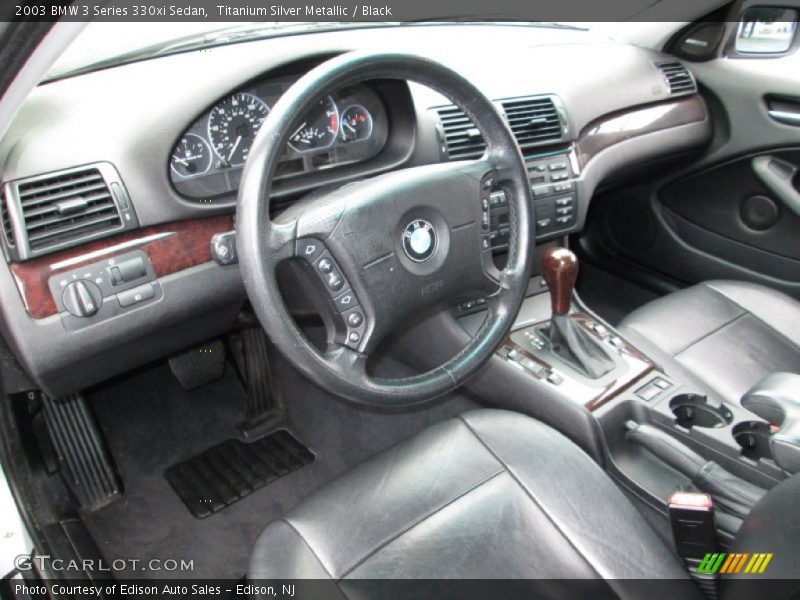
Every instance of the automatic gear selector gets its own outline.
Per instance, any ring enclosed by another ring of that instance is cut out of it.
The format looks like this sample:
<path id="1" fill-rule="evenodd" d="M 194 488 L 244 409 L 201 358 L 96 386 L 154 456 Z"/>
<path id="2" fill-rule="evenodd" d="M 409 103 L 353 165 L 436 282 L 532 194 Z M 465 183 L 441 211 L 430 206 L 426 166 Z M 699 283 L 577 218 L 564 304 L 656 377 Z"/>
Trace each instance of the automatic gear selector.
<path id="1" fill-rule="evenodd" d="M 552 316 L 547 333 L 551 352 L 579 372 L 592 379 L 597 379 L 615 369 L 615 363 L 610 357 L 607 350 L 570 316 L 571 300 L 578 272 L 578 263 L 576 255 L 566 248 L 553 247 L 546 250 L 542 259 L 542 274 L 549 287 L 551 298 Z"/>

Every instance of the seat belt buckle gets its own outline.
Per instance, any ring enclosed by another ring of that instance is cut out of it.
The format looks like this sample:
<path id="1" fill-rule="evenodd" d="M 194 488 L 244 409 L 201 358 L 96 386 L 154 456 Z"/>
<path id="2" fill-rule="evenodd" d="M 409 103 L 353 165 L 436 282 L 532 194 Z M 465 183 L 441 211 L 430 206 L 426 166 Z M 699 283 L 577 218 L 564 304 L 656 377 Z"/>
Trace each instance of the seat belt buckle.
<path id="1" fill-rule="evenodd" d="M 678 491 L 672 494 L 668 500 L 669 516 L 678 555 L 684 559 L 702 559 L 706 554 L 715 552 L 717 548 L 717 539 L 713 500 L 710 495 L 703 493 Z"/>

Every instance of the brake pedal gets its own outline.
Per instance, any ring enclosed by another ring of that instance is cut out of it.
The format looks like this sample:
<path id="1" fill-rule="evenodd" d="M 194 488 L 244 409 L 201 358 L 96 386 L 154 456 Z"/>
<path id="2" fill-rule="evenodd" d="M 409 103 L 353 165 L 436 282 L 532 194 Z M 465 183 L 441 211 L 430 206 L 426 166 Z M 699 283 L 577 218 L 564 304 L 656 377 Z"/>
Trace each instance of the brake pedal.
<path id="1" fill-rule="evenodd" d="M 79 501 L 82 507 L 88 510 L 96 510 L 112 502 L 123 494 L 123 488 L 114 463 L 101 432 L 84 397 L 78 393 L 54 400 L 41 393 L 42 409 L 46 425 L 56 453 L 60 471 L 68 485 Z"/>
<path id="2" fill-rule="evenodd" d="M 221 340 L 213 340 L 173 356 L 169 360 L 169 365 L 173 374 L 184 389 L 191 390 L 220 379 L 224 375 L 226 354 L 224 345 Z"/>

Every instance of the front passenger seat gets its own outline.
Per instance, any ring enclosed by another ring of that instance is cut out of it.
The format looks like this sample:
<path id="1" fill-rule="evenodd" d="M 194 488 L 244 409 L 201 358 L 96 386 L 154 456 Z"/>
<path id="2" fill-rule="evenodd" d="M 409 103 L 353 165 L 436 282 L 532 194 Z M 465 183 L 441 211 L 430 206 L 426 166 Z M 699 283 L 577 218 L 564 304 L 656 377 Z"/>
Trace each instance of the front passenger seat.
<path id="1" fill-rule="evenodd" d="M 666 372 L 684 383 L 693 385 L 717 399 L 737 404 L 745 393 L 768 374 L 782 371 L 800 374 L 800 302 L 782 293 L 757 284 L 733 281 L 709 281 L 671 294 L 656 300 L 635 311 L 623 320 L 618 329 L 633 344 L 658 363 Z"/>
<path id="2" fill-rule="evenodd" d="M 470 412 L 432 427 L 370 459 L 321 489 L 282 519 L 271 523 L 255 543 L 248 575 L 251 580 L 311 579 L 333 583 L 315 597 L 333 598 L 418 597 L 418 593 L 386 583 L 384 590 L 364 589 L 365 580 L 505 579 L 526 581 L 524 598 L 636 598 L 646 589 L 650 598 L 660 591 L 656 579 L 672 579 L 675 599 L 702 598 L 677 557 L 660 539 L 602 469 L 571 441 L 550 427 L 520 414 L 490 409 Z M 510 597 L 502 586 L 488 597 Z M 481 596 L 470 589 L 469 597 Z"/>
<path id="3" fill-rule="evenodd" d="M 257 540 L 251 556 L 248 577 L 258 598 L 271 598 L 270 588 L 260 582 L 311 579 L 298 585 L 303 597 L 326 599 L 424 598 L 469 600 L 473 598 L 600 599 L 672 598 L 683 600 L 704 599 L 679 558 L 666 546 L 604 471 L 570 440 L 546 425 L 522 414 L 483 408 L 433 426 L 370 459 L 317 491 L 283 518 L 269 524 Z M 795 510 L 800 474 L 774 487 L 756 506 L 733 544 L 736 552 L 773 552 L 769 576 L 785 581 L 796 576 L 800 523 Z M 764 594 L 761 578 L 755 594 L 752 587 L 725 586 L 721 600 L 753 598 L 790 598 L 798 591 L 792 581 L 787 592 Z"/>

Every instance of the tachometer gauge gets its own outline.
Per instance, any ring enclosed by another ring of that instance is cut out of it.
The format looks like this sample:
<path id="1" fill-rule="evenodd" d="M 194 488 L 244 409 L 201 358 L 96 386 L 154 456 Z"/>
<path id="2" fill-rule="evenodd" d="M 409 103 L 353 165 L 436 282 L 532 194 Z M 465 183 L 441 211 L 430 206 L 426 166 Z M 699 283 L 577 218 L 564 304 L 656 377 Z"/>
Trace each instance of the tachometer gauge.
<path id="1" fill-rule="evenodd" d="M 343 141 L 348 142 L 359 141 L 368 139 L 372 135 L 373 124 L 372 117 L 368 110 L 360 105 L 351 105 L 342 113 L 341 122 L 341 133 Z"/>
<path id="2" fill-rule="evenodd" d="M 170 163 L 170 167 L 173 173 L 181 178 L 188 178 L 206 173 L 212 165 L 212 151 L 207 141 L 198 135 L 188 133 L 183 136 L 174 149 L 171 155 Z"/>
<path id="3" fill-rule="evenodd" d="M 250 93 L 236 93 L 218 104 L 212 109 L 208 121 L 208 133 L 214 150 L 221 160 L 222 166 L 241 166 L 246 161 L 249 149 L 256 134 L 263 123 L 270 110 L 266 103 Z"/>
<path id="4" fill-rule="evenodd" d="M 329 95 L 319 103 L 306 117 L 290 137 L 289 146 L 299 153 L 326 148 L 332 145 L 336 138 L 339 130 L 339 111 L 332 99 Z"/>

